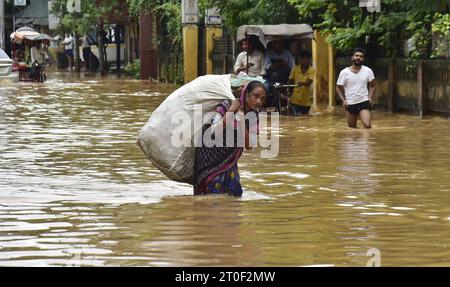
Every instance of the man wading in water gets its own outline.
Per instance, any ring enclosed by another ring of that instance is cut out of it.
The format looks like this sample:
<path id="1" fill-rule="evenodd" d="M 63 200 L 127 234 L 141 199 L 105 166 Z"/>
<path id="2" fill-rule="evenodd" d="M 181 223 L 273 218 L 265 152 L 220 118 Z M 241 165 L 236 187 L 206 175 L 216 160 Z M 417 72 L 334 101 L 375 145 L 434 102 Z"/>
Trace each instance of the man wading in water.
<path id="1" fill-rule="evenodd" d="M 353 53 L 352 58 L 353 65 L 344 69 L 340 73 L 337 82 L 337 93 L 343 103 L 343 106 L 346 110 L 348 127 L 356 128 L 357 126 L 358 115 L 365 128 L 371 128 L 371 114 L 370 110 L 372 106 L 373 97 L 376 90 L 376 84 L 374 74 L 372 70 L 366 66 L 363 65 L 365 56 L 365 50 L 361 48 L 356 48 Z M 368 83 L 370 86 L 370 90 L 368 90 Z"/>

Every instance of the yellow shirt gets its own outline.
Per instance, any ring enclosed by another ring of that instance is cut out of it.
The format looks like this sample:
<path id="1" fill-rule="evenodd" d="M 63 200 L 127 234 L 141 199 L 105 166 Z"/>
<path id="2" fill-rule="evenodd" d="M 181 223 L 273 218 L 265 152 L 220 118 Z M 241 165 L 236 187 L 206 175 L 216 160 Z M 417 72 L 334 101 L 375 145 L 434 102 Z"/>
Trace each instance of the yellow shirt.
<path id="1" fill-rule="evenodd" d="M 293 91 L 291 102 L 294 104 L 304 106 L 311 106 L 311 101 L 312 95 L 311 91 L 312 83 L 310 86 L 306 86 L 302 85 L 301 87 L 295 87 Z M 289 79 L 294 81 L 294 84 L 298 84 L 300 82 L 304 83 L 310 80 L 314 80 L 315 69 L 309 66 L 305 74 L 301 70 L 301 65 L 296 65 L 292 70 Z"/>

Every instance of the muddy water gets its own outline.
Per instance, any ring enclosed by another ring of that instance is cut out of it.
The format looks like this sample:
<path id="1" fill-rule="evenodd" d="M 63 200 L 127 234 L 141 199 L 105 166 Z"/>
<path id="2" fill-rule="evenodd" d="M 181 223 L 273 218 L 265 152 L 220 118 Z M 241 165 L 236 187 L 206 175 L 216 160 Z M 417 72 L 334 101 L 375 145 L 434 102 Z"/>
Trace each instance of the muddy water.
<path id="1" fill-rule="evenodd" d="M 150 113 L 175 87 L 128 80 L 75 78 L 65 78 L 63 74 L 44 84 L 0 84 L 0 266 L 219 266 L 228 265 L 251 266 L 365 266 L 371 258 L 368 249 L 377 248 L 383 266 L 450 266 L 450 119 L 431 117 L 421 120 L 412 116 L 374 112 L 374 128 L 370 131 L 346 129 L 342 109 L 331 111 L 321 110 L 312 118 L 281 118 L 280 123 L 280 150 L 278 158 L 261 161 L 258 149 L 245 154 L 239 163 L 244 193 L 242 200 L 225 196 L 193 197 L 191 186 L 169 181 L 148 162 L 135 144 L 136 135 Z"/>

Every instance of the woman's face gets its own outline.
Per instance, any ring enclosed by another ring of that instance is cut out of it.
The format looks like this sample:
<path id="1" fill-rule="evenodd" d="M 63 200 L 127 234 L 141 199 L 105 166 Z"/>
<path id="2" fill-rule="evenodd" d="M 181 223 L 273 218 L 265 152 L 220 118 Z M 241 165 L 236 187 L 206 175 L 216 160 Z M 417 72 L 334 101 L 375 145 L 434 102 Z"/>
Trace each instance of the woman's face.
<path id="1" fill-rule="evenodd" d="M 262 87 L 258 87 L 254 88 L 250 95 L 246 97 L 245 104 L 245 110 L 246 112 L 251 110 L 256 111 L 257 111 L 262 108 L 266 96 L 265 89 Z"/>

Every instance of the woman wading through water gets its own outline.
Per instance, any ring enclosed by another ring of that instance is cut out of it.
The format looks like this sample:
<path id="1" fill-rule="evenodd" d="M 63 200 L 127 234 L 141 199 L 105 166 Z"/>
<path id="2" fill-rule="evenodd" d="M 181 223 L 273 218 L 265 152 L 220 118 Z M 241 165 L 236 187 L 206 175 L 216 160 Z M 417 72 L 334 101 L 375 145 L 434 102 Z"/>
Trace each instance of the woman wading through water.
<path id="1" fill-rule="evenodd" d="M 264 85 L 258 81 L 251 81 L 244 88 L 235 90 L 234 93 L 237 99 L 232 102 L 228 99 L 216 107 L 216 114 L 209 123 L 203 126 L 203 134 L 208 127 L 212 131 L 223 122 L 223 129 L 218 131 L 223 133 L 223 147 L 207 147 L 202 141 L 202 147 L 195 147 L 194 182 L 194 195 L 217 194 L 228 194 L 234 196 L 242 196 L 242 190 L 237 163 L 243 151 L 243 147 L 238 146 L 237 133 L 239 130 L 234 119 L 227 122 L 226 112 L 246 114 L 253 111 L 257 117 L 259 109 L 263 106 L 266 95 L 266 91 Z M 226 145 L 226 125 L 233 125 L 234 137 L 234 143 L 231 147 Z M 249 140 L 249 129 L 252 130 L 246 122 L 245 127 L 245 145 L 246 149 L 250 149 Z M 259 130 L 257 125 L 256 130 Z"/>

